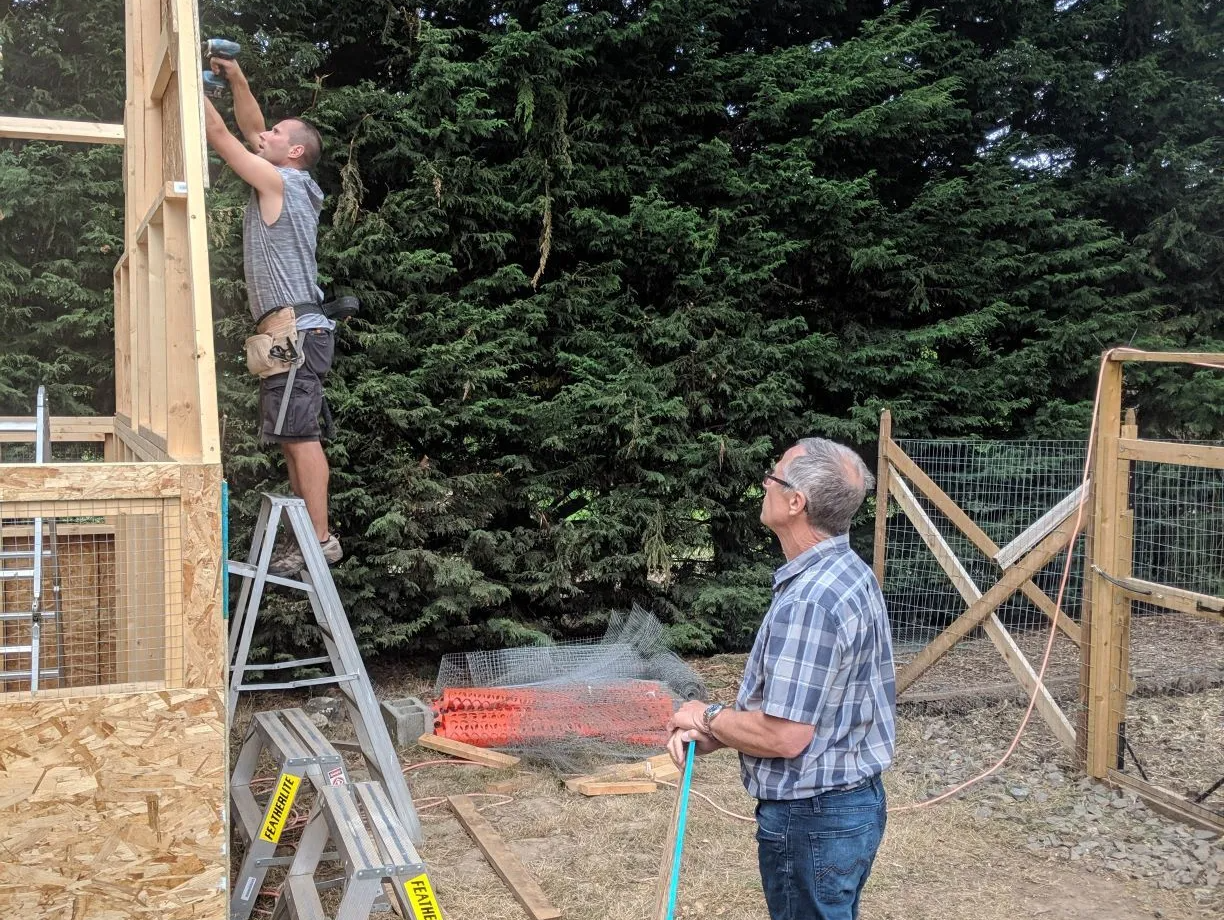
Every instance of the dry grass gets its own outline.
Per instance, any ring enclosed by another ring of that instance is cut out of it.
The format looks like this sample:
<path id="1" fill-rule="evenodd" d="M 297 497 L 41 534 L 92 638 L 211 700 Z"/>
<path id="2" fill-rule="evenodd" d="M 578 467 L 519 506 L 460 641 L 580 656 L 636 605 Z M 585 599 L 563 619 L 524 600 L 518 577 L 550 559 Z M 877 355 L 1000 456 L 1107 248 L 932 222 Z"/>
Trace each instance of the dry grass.
<path id="1" fill-rule="evenodd" d="M 569 920 L 650 917 L 672 810 L 673 793 L 587 798 L 566 791 L 562 777 L 540 767 L 506 771 L 438 764 L 409 771 L 409 782 L 421 813 L 425 842 L 422 850 L 449 920 L 501 920 L 526 916 L 450 812 L 442 797 L 465 792 L 486 795 L 476 802 Z M 863 903 L 862 920 L 991 920 L 1030 915 L 1048 920 L 1207 917 L 1186 890 L 1165 891 L 1144 880 L 1130 881 L 1082 862 L 1066 862 L 1027 851 L 1024 821 L 982 819 L 979 808 L 1001 789 L 987 786 L 935 807 L 893 814 Z M 700 799 L 693 799 L 685 844 L 679 916 L 767 919 L 757 864 L 753 825 L 724 816 Z M 1006 700 L 968 714 L 942 717 L 972 743 L 958 741 L 955 753 L 928 736 L 932 718 L 901 714 L 897 768 L 885 776 L 891 805 L 917 801 L 946 784 L 953 756 L 972 768 L 988 767 L 1013 733 L 1019 710 Z M 1205 759 L 1187 742 L 1183 760 L 1170 757 L 1180 775 L 1200 774 L 1217 766 L 1224 723 L 1224 690 L 1190 696 L 1143 699 L 1143 714 L 1133 730 L 1147 747 L 1158 746 L 1172 724 L 1183 725 L 1188 738 L 1207 721 L 1205 745 L 1217 744 Z M 721 752 L 699 761 L 693 788 L 734 812 L 748 817 L 754 804 L 742 788 L 735 756 Z M 1071 777 L 1075 769 L 1042 725 L 1034 723 L 1016 756 L 1028 763 L 1059 763 Z M 697 663 L 715 698 L 732 697 L 741 672 L 743 657 L 723 655 Z M 1045 787 L 1045 804 L 1028 801 L 1016 807 L 1037 822 L 1045 810 L 1061 809 L 1076 792 L 1068 785 Z M 421 695 L 427 688 L 419 676 L 380 683 L 381 696 Z M 261 709 L 303 704 L 306 695 L 266 695 L 253 701 Z M 439 758 L 432 752 L 411 748 L 402 753 L 407 764 Z M 239 712 L 239 730 L 253 707 L 246 699 Z M 1002 662 L 983 654 L 988 667 L 1003 669 Z"/>

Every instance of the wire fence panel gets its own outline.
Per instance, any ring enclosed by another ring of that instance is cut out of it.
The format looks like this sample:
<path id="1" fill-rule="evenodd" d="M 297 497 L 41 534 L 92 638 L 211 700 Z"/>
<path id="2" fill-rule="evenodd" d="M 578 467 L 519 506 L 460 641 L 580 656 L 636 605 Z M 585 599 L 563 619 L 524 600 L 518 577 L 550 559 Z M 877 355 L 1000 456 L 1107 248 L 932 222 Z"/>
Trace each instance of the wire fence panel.
<path id="1" fill-rule="evenodd" d="M 1082 441 L 1000 441 L 899 439 L 895 442 L 1001 550 L 1076 489 L 1082 480 L 1086 446 Z M 896 643 L 902 648 L 927 644 L 963 612 L 967 605 L 914 526 L 894 500 L 890 504 L 887 521 L 884 590 Z M 978 548 L 919 489 L 911 488 L 920 506 L 983 594 L 1002 576 L 1002 568 Z M 997 609 L 998 617 L 1008 628 L 1021 631 L 1049 625 L 1049 619 L 1018 591 Z M 1083 538 L 1078 541 L 1062 609 L 1074 619 L 1079 619 L 1083 569 Z M 1067 559 L 1063 551 L 1037 573 L 1032 580 L 1053 600 Z"/>

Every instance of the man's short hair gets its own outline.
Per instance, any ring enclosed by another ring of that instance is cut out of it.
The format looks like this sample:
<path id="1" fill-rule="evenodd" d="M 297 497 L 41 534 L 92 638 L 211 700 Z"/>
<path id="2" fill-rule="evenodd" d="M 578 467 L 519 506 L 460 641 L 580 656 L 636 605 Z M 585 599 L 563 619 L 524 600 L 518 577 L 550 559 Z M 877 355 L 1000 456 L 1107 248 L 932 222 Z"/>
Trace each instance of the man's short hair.
<path id="1" fill-rule="evenodd" d="M 867 491 L 874 487 L 874 478 L 859 455 L 848 447 L 823 438 L 805 438 L 797 442 L 804 452 L 790 461 L 784 472 L 785 478 L 806 498 L 806 511 L 810 525 L 819 532 L 832 536 L 848 533 L 854 515 L 863 502 Z"/>
<path id="2" fill-rule="evenodd" d="M 313 168 L 320 159 L 322 150 L 322 141 L 320 133 L 311 123 L 301 118 L 296 117 L 287 120 L 291 122 L 290 139 L 291 144 L 301 145 L 304 149 L 300 162 L 307 169 Z"/>

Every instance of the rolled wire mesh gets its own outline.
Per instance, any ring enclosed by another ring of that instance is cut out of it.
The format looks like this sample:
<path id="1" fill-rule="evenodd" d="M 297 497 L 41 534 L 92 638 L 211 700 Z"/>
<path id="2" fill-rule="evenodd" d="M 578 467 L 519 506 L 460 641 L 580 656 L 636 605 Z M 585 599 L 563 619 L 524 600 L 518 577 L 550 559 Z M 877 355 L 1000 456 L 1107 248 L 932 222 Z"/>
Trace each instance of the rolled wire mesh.
<path id="1" fill-rule="evenodd" d="M 643 750 L 660 748 L 666 741 L 665 724 L 679 701 L 707 698 L 706 686 L 694 671 L 664 645 L 665 631 L 654 615 L 635 605 L 629 614 L 614 613 L 602 639 L 568 641 L 549 646 L 535 646 L 444 655 L 435 685 L 440 734 L 479 745 L 503 748 L 549 763 L 566 772 L 581 772 L 602 759 L 643 757 Z"/>

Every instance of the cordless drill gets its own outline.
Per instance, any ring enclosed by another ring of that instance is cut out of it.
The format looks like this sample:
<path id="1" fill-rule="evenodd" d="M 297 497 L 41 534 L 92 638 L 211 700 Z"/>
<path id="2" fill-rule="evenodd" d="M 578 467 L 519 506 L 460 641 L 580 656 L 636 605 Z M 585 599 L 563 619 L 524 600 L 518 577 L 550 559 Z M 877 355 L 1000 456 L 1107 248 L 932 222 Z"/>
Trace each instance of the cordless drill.
<path id="1" fill-rule="evenodd" d="M 206 61 L 214 57 L 233 61 L 241 51 L 240 43 L 223 39 L 209 39 L 204 44 L 204 57 Z M 204 94 L 212 98 L 222 96 L 228 87 L 228 81 L 221 75 L 213 72 L 210 67 L 204 69 L 202 77 Z"/>

